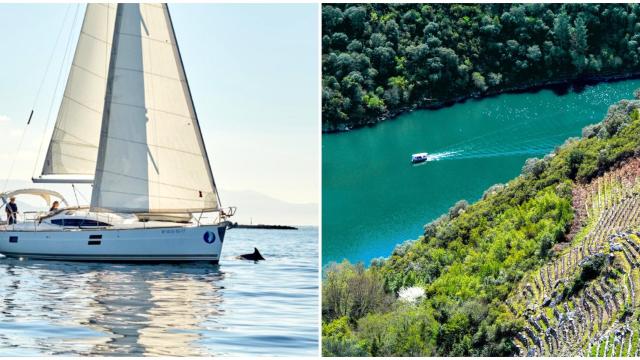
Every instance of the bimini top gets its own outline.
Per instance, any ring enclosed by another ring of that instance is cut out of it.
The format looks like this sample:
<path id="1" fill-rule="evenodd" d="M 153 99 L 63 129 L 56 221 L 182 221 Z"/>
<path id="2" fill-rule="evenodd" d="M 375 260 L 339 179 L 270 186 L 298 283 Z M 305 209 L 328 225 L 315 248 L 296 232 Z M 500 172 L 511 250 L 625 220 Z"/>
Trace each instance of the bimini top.
<path id="1" fill-rule="evenodd" d="M 2 199 L 3 205 L 6 204 L 11 197 L 19 195 L 30 195 L 39 196 L 46 201 L 47 205 L 51 205 L 52 201 L 51 200 L 52 197 L 59 199 L 63 203 L 65 207 L 68 207 L 68 204 L 65 198 L 58 192 L 46 189 L 34 188 L 28 189 L 22 189 L 6 192 L 0 194 L 0 198 Z"/>

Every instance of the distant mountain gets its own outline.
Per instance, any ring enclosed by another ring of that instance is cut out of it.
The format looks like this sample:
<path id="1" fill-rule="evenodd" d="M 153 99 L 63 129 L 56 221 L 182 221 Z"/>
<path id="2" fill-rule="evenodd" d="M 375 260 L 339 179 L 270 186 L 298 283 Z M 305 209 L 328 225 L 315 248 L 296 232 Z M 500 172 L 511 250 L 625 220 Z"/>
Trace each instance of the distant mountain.
<path id="1" fill-rule="evenodd" d="M 291 225 L 318 225 L 319 208 L 318 204 L 312 203 L 301 204 L 285 202 L 269 196 L 253 191 L 221 191 L 220 195 L 222 200 L 223 206 L 236 206 L 238 209 L 236 215 L 231 219 L 235 222 L 243 224 L 268 224 Z"/>

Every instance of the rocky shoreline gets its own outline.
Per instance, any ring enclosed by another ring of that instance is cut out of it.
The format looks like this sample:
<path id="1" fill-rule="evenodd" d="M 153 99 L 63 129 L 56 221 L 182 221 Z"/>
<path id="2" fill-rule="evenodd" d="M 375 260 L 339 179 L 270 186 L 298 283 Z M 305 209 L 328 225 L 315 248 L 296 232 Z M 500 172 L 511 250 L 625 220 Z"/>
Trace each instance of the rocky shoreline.
<path id="1" fill-rule="evenodd" d="M 533 85 L 528 85 L 522 84 L 506 88 L 496 89 L 481 93 L 479 92 L 446 100 L 422 103 L 387 111 L 382 115 L 376 118 L 360 124 L 341 124 L 336 127 L 327 127 L 323 124 L 322 129 L 322 133 L 328 134 L 346 132 L 356 129 L 373 126 L 381 122 L 394 119 L 403 114 L 418 110 L 436 110 L 452 106 L 456 104 L 463 103 L 468 100 L 488 98 L 504 94 L 530 93 L 548 89 L 553 90 L 559 93 L 567 93 L 571 87 L 583 87 L 589 85 L 594 85 L 600 83 L 622 81 L 640 78 L 640 72 L 634 72 L 625 74 L 603 74 L 543 81 Z"/>

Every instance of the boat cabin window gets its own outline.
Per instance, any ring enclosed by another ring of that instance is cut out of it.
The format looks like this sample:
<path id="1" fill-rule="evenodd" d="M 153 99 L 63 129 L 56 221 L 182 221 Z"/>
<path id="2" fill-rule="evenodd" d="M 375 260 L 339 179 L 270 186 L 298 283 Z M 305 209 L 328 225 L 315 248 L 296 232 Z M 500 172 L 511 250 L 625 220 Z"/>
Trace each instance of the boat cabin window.
<path id="1" fill-rule="evenodd" d="M 52 224 L 64 226 L 111 226 L 110 224 L 99 221 L 84 219 L 54 219 L 50 221 Z"/>

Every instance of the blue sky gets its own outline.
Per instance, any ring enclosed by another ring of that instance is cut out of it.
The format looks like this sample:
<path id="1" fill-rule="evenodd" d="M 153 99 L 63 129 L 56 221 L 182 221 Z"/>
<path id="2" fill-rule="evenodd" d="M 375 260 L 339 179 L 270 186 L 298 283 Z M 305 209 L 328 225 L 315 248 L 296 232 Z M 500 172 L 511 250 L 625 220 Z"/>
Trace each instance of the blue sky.
<path id="1" fill-rule="evenodd" d="M 319 199 L 319 95 L 318 12 L 316 4 L 169 4 L 173 22 L 217 184 L 221 189 L 223 205 L 229 205 L 224 198 L 225 192 L 254 191 L 282 201 L 297 203 L 317 203 Z M 34 117 L 27 130 L 21 152 L 10 178 L 26 180 L 31 178 L 42 135 L 51 131 L 56 116 L 62 90 L 53 91 L 61 68 L 63 86 L 71 59 L 62 62 L 68 40 L 73 52 L 84 10 L 84 4 L 0 4 L 0 132 L 3 136 L 0 158 L 0 181 L 6 177 L 35 97 L 60 30 L 62 35 L 36 105 Z M 76 9 L 78 13 L 73 27 L 72 22 Z M 43 148 L 49 143 L 46 138 Z"/>

